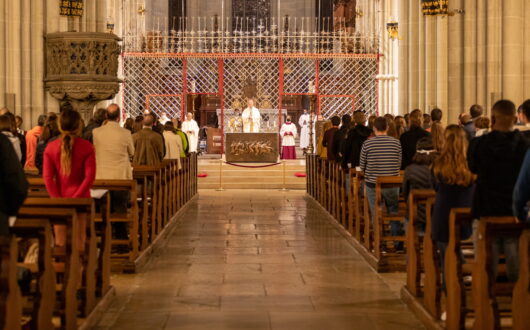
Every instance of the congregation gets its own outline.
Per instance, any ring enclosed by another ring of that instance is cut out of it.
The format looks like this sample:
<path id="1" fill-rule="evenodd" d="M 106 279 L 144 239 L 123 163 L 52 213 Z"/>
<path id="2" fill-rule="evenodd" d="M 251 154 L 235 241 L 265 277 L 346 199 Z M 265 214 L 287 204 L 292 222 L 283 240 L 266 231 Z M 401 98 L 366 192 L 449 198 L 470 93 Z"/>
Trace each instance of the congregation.
<path id="1" fill-rule="evenodd" d="M 375 216 L 377 178 L 397 176 L 403 171 L 403 187 L 382 188 L 381 195 L 388 214 L 398 214 L 399 195 L 401 190 L 407 201 L 410 192 L 416 189 L 435 189 L 436 196 L 432 212 L 432 235 L 440 254 L 440 267 L 443 271 L 445 253 L 449 239 L 449 218 L 451 209 L 471 207 L 474 220 L 473 227 L 465 228 L 462 233 L 463 238 L 469 238 L 477 229 L 480 218 L 510 216 L 515 216 L 522 222 L 527 221 L 528 215 L 527 203 L 530 199 L 529 177 L 530 157 L 530 99 L 517 108 L 510 100 L 500 100 L 491 108 L 491 119 L 485 116 L 483 106 L 472 105 L 468 112 L 460 114 L 458 123 L 453 123 L 444 128 L 442 124 L 442 110 L 435 108 L 427 115 L 417 108 L 404 116 L 385 115 L 381 117 L 373 115 L 368 118 L 362 110 L 356 110 L 352 116 L 345 114 L 341 118 L 334 116 L 325 125 L 325 130 L 319 141 L 317 154 L 320 158 L 335 162 L 345 172 L 358 170 L 363 174 L 372 226 Z M 518 241 L 512 237 L 500 238 L 494 242 L 493 253 L 495 261 L 504 252 L 507 268 L 507 281 L 516 282 L 518 272 Z M 390 232 L 392 236 L 404 235 L 405 225 L 398 221 L 390 221 Z M 425 208 L 420 208 L 418 218 L 421 233 L 425 230 Z M 403 251 L 403 242 L 396 242 L 397 251 Z M 350 191 L 350 182 L 346 182 L 346 190 Z M 497 263 L 490 267 L 497 272 Z"/>

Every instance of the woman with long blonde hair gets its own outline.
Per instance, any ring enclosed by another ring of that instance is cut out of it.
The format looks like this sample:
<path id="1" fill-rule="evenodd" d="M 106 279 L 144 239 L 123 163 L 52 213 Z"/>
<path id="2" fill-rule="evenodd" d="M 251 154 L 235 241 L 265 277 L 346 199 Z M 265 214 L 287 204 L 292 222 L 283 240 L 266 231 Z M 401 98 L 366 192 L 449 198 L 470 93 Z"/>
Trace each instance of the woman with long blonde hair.
<path id="1" fill-rule="evenodd" d="M 443 149 L 444 143 L 444 137 L 445 131 L 444 133 L 444 128 L 441 123 L 437 122 L 433 122 L 430 128 L 430 132 L 431 132 L 434 149 L 439 152 Z"/>
<path id="2" fill-rule="evenodd" d="M 79 137 L 82 131 L 82 123 L 80 114 L 76 111 L 70 110 L 64 110 L 59 117 L 59 128 L 60 134 L 59 138 L 48 143 L 44 152 L 43 163 L 43 178 L 50 197 L 55 198 L 91 198 L 90 189 L 95 179 L 96 170 L 94 149 L 91 143 Z M 86 233 L 86 219 L 78 216 L 77 221 L 79 231 L 78 236 L 78 243 L 80 251 L 84 249 Z M 54 226 L 56 246 L 65 246 L 66 242 L 66 228 L 63 226 Z"/>
<path id="3" fill-rule="evenodd" d="M 436 242 L 440 255 L 440 266 L 443 271 L 445 252 L 449 239 L 449 216 L 452 208 L 456 208 L 471 207 L 474 190 L 474 184 L 476 177 L 469 169 L 467 160 L 467 156 L 468 143 L 466 133 L 463 128 L 457 125 L 450 125 L 445 129 L 444 136 L 445 142 L 439 156 L 433 163 L 432 170 L 435 182 L 436 197 L 432 217 L 432 230 L 431 237 Z M 471 227 L 467 227 L 462 230 L 462 234 L 463 238 L 468 238 L 472 232 Z"/>

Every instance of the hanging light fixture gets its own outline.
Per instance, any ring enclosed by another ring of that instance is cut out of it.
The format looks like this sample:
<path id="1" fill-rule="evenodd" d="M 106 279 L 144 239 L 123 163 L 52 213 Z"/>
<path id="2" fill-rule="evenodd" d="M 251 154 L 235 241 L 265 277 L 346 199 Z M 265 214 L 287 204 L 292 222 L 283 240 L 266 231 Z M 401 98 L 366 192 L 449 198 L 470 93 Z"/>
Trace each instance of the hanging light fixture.
<path id="1" fill-rule="evenodd" d="M 424 16 L 436 16 L 447 15 L 448 13 L 448 0 L 422 0 L 422 11 Z"/>

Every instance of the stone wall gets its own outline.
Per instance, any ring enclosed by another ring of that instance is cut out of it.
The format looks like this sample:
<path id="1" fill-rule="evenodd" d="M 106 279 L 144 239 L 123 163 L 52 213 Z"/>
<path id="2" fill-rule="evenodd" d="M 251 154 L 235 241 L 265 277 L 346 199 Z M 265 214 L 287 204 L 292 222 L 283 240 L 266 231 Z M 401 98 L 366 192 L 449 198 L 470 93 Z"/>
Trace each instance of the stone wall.
<path id="1" fill-rule="evenodd" d="M 488 112 L 495 100 L 506 98 L 519 104 L 526 98 L 530 98 L 530 2 L 523 0 L 453 0 L 449 2 L 449 9 L 458 11 L 451 17 L 424 17 L 421 12 L 421 5 L 419 1 L 399 0 L 400 9 L 399 18 L 401 38 L 399 60 L 400 71 L 399 92 L 399 112 L 404 113 L 416 108 L 428 111 L 435 107 L 440 107 L 447 115 L 448 122 L 455 122 L 459 114 L 475 103 L 485 106 Z"/>

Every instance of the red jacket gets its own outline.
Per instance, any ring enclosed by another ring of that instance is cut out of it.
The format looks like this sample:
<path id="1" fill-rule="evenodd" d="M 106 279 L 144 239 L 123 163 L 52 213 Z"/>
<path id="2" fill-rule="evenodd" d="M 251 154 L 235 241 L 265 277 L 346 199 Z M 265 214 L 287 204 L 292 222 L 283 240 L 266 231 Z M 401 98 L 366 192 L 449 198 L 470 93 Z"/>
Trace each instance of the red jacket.
<path id="1" fill-rule="evenodd" d="M 90 189 L 95 179 L 96 170 L 94 146 L 89 142 L 80 138 L 75 138 L 72 151 L 72 157 L 71 172 L 69 176 L 65 176 L 60 173 L 61 164 L 60 159 L 62 138 L 49 143 L 46 148 L 43 159 L 43 176 L 47 190 L 51 197 L 84 198 L 90 198 Z"/>
<path id="2" fill-rule="evenodd" d="M 39 126 L 34 127 L 34 128 L 27 132 L 26 137 L 26 162 L 24 166 L 26 168 L 34 168 L 36 167 L 35 163 L 36 149 L 39 138 L 43 131 L 43 127 Z"/>

